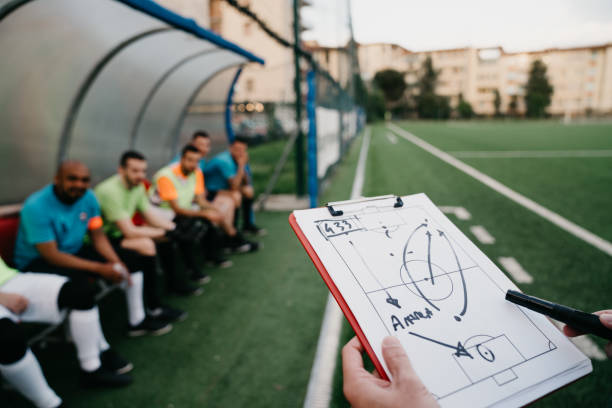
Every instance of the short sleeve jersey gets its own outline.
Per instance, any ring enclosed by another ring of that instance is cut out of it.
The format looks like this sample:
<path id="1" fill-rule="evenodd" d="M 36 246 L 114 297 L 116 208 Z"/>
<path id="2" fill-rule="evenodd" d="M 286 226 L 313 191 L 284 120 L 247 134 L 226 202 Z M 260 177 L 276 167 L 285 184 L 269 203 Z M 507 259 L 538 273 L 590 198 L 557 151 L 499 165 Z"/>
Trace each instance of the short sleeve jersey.
<path id="1" fill-rule="evenodd" d="M 81 249 L 87 231 L 97 229 L 103 226 L 99 204 L 93 192 L 89 190 L 77 201 L 72 204 L 64 204 L 58 199 L 53 190 L 53 185 L 48 185 L 27 198 L 21 211 L 20 220 L 15 249 L 14 263 L 21 270 L 41 255 L 34 245 L 47 242 L 55 241 L 59 250 L 66 253 L 75 254 Z"/>
<path id="2" fill-rule="evenodd" d="M 137 211 L 144 212 L 148 209 L 149 204 L 145 186 L 141 184 L 130 189 L 125 184 L 121 179 L 120 175 L 116 174 L 97 185 L 94 191 L 99 202 L 104 222 L 104 228 L 106 233 L 112 237 L 120 237 L 122 234 L 116 224 L 117 221 L 125 219 L 131 219 Z"/>
<path id="3" fill-rule="evenodd" d="M 12 278 L 17 275 L 18 271 L 14 270 L 16 269 L 11 268 L 6 264 L 2 258 L 0 258 L 0 286 L 1 286 L 5 283 Z"/>
<path id="4" fill-rule="evenodd" d="M 176 163 L 165 167 L 158 171 L 154 177 L 154 185 L 152 191 L 152 202 L 158 204 L 163 207 L 169 207 L 168 202 L 176 199 L 180 208 L 190 208 L 195 196 L 204 193 L 204 177 L 202 171 L 198 168 L 193 172 L 186 176 L 182 173 L 180 164 Z"/>
<path id="5" fill-rule="evenodd" d="M 206 179 L 206 188 L 210 191 L 228 190 L 230 188 L 229 179 L 235 176 L 239 168 L 228 150 L 225 151 L 220 153 L 213 158 L 206 164 L 204 172 Z"/>

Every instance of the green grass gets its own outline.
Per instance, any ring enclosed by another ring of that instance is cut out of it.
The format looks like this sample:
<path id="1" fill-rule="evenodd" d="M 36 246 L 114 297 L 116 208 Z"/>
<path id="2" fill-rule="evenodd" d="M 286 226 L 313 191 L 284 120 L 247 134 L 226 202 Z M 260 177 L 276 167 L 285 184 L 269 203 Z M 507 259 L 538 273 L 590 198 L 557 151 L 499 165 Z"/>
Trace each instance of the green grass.
<path id="1" fill-rule="evenodd" d="M 493 246 L 478 245 L 495 262 L 499 256 L 514 256 L 536 280 L 532 285 L 518 285 L 531 294 L 590 311 L 610 307 L 612 258 L 562 230 L 414 145 L 401 139 L 394 146 L 386 137 L 387 128 L 375 126 L 368 158 L 364 195 L 371 196 L 393 193 L 401 195 L 424 192 L 438 205 L 465 206 L 472 215 L 472 220 L 462 222 L 451 216 L 451 220 L 471 239 L 469 228 L 473 224 L 483 225 L 497 240 Z M 474 160 L 470 164 L 545 205 L 555 203 L 554 209 L 576 221 L 588 221 L 592 226 L 610 219 L 605 214 L 612 206 L 611 190 L 609 180 L 611 159 L 567 159 L 571 164 L 568 173 L 559 173 L 559 169 L 540 159 L 521 159 L 519 168 L 508 164 L 509 159 Z M 469 123 L 457 128 L 445 123 L 404 123 L 403 127 L 444 150 L 500 150 L 559 149 L 559 145 L 581 148 L 610 148 L 612 126 L 563 126 L 546 122 L 530 123 Z M 606 406 L 611 400 L 612 364 L 594 361 L 594 371 L 592 375 L 535 403 L 537 407 L 570 406 Z M 539 177 L 548 177 L 556 182 L 538 191 Z M 338 372 L 335 406 L 347 406 L 339 390 Z M 589 178 L 597 180 L 583 190 L 576 187 Z M 601 226 L 600 231 L 611 231 L 609 223 Z M 348 340 L 353 333 L 345 330 L 343 340 Z M 512 135 L 525 135 L 521 142 Z M 575 138 L 586 141 L 583 147 Z M 558 145 L 552 145 L 552 140 L 559 140 Z M 594 339 L 603 347 L 604 341 Z M 565 200 L 559 198 L 568 195 Z"/>
<path id="2" fill-rule="evenodd" d="M 173 331 L 164 336 L 130 339 L 125 336 L 126 314 L 122 293 L 115 292 L 100 305 L 104 330 L 111 345 L 134 363 L 134 384 L 124 389 L 114 390 L 97 390 L 83 389 L 78 386 L 78 365 L 72 346 L 66 343 L 50 344 L 47 348 L 35 350 L 50 384 L 69 406 L 94 408 L 135 407 L 297 407 L 303 404 L 328 291 L 287 223 L 289 212 L 265 212 L 257 214 L 257 223 L 267 228 L 270 234 L 260 240 L 265 247 L 257 253 L 233 256 L 234 267 L 224 270 L 210 269 L 206 271 L 214 278 L 202 296 L 189 298 L 169 297 L 168 302 L 189 312 L 189 319 L 175 325 Z M 330 199 L 342 199 L 349 196 L 358 149 L 352 149 L 344 166 L 338 167 L 326 196 Z M 282 143 L 259 146 L 251 156 L 273 161 L 282 148 Z M 28 407 L 28 402 L 14 392 L 0 391 L 1 406 Z"/>
<path id="3" fill-rule="evenodd" d="M 113 347 L 135 363 L 134 385 L 122 390 L 82 390 L 77 385 L 77 362 L 70 345 L 52 345 L 36 352 L 51 384 L 71 407 L 148 407 L 297 407 L 303 403 L 328 291 L 286 222 L 288 213 L 258 213 L 256 220 L 271 232 L 261 240 L 266 247 L 258 253 L 232 257 L 236 266 L 227 270 L 208 270 L 213 279 L 202 296 L 194 298 L 170 298 L 168 302 L 188 310 L 191 316 L 166 336 L 129 339 L 124 336 L 125 318 L 123 300 L 118 292 L 101 305 L 104 329 Z M 562 230 L 412 144 L 400 138 L 395 146 L 385 137 L 387 130 L 382 124 L 373 127 L 363 195 L 426 193 L 438 205 L 459 205 L 468 208 L 473 219 L 464 221 L 449 217 L 471 239 L 470 225 L 483 225 L 496 239 L 495 245 L 478 245 L 495 262 L 499 256 L 514 256 L 535 279 L 532 285 L 520 285 L 525 292 L 589 311 L 610 306 L 612 258 Z M 611 159 L 462 159 L 467 163 L 543 205 L 608 239 L 612 239 L 610 211 L 612 207 Z M 588 125 L 564 126 L 551 122 L 507 122 L 408 122 L 400 125 L 445 151 L 612 149 L 612 125 Z M 593 362 L 593 374 L 533 404 L 537 407 L 577 406 L 608 406 L 611 402 L 612 362 Z M 321 202 L 349 199 L 361 140 L 357 139 L 343 163 L 334 170 L 330 185 L 322 194 Z M 283 141 L 250 148 L 256 188 L 261 192 L 283 148 Z M 294 188 L 293 157 L 290 158 L 275 192 L 291 192 Z M 334 407 L 349 406 L 342 394 L 340 370 L 338 365 L 332 403 Z M 16 393 L 0 391 L 1 406 L 28 407 Z M 344 326 L 342 345 L 353 335 L 350 326 Z"/>
<path id="4" fill-rule="evenodd" d="M 287 141 L 282 140 L 270 142 L 249 148 L 250 166 L 252 171 L 253 183 L 256 191 L 260 193 L 264 191 L 269 181 L 286 145 Z M 279 179 L 272 192 L 276 194 L 286 194 L 295 193 L 295 160 L 293 151 L 289 156 L 286 163 L 281 172 Z"/>

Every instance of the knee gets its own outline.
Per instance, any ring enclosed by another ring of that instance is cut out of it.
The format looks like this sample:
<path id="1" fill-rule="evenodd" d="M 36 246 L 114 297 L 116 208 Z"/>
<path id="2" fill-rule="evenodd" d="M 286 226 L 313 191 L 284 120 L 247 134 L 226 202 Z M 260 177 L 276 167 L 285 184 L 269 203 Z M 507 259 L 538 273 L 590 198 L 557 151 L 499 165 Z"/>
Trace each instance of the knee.
<path id="1" fill-rule="evenodd" d="M 20 327 L 10 319 L 6 318 L 0 320 L 0 341 L 0 364 L 6 365 L 15 363 L 23 358 L 27 351 L 27 346 L 25 337 Z"/>
<path id="2" fill-rule="evenodd" d="M 244 186 L 242 189 L 242 195 L 247 199 L 252 199 L 254 196 L 254 191 L 253 187 L 249 185 L 250 186 Z"/>
<path id="3" fill-rule="evenodd" d="M 84 280 L 70 280 L 63 285 L 58 296 L 58 307 L 62 309 L 66 308 L 78 310 L 85 310 L 92 309 L 95 305 L 95 289 Z"/>
<path id="4" fill-rule="evenodd" d="M 156 248 L 155 244 L 153 240 L 149 238 L 142 238 L 140 243 L 139 244 L 141 251 L 140 251 L 142 255 L 149 256 L 155 256 L 156 254 Z"/>
<path id="5" fill-rule="evenodd" d="M 240 206 L 242 199 L 242 194 L 238 191 L 232 191 L 231 194 L 233 200 L 236 207 Z"/>

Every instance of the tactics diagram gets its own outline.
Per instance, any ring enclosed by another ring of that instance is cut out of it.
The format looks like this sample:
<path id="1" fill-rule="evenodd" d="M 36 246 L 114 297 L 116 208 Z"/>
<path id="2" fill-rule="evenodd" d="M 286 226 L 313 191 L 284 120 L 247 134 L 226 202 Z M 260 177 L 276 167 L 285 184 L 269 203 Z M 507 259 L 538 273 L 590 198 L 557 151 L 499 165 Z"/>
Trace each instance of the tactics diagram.
<path id="1" fill-rule="evenodd" d="M 423 379 L 437 398 L 441 399 L 479 383 L 489 381 L 491 386 L 503 387 L 519 378 L 515 368 L 528 361 L 556 349 L 555 345 L 521 310 L 509 315 L 507 305 L 499 301 L 501 288 L 441 226 L 423 207 L 393 208 L 382 206 L 366 206 L 358 210 L 314 221 L 317 229 L 327 243 L 331 245 L 348 269 L 389 334 L 398 336 L 407 350 L 414 348 L 428 351 L 411 357 L 421 362 L 434 362 L 442 370 L 425 374 L 432 377 Z M 502 320 L 496 319 L 495 315 L 507 317 Z M 435 375 L 443 376 L 445 380 L 439 380 Z"/>

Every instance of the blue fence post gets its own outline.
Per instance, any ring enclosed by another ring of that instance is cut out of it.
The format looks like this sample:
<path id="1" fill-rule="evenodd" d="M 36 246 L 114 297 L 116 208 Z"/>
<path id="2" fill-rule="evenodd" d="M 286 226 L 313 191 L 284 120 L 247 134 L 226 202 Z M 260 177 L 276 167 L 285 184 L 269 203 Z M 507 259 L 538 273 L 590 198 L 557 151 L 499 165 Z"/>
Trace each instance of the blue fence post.
<path id="1" fill-rule="evenodd" d="M 310 70 L 307 75 L 307 83 L 308 87 L 307 102 L 306 106 L 309 123 L 307 160 L 308 160 L 308 189 L 310 201 L 310 207 L 314 208 L 318 206 L 318 185 L 317 162 L 317 140 L 316 117 L 316 74 L 314 70 Z"/>

